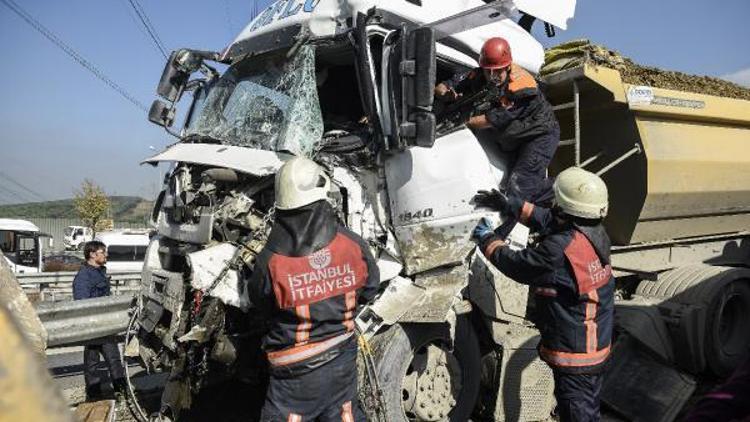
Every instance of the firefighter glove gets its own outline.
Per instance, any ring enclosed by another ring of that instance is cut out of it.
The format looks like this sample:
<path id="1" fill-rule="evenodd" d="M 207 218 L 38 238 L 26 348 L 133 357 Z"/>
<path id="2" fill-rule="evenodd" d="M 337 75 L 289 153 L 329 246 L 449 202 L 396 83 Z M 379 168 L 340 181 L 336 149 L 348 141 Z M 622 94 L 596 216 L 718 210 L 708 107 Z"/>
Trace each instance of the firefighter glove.
<path id="1" fill-rule="evenodd" d="M 491 222 L 485 217 L 483 217 L 474 229 L 472 233 L 472 239 L 476 241 L 477 243 L 482 244 L 485 239 L 489 236 L 494 235 L 494 231 Z"/>
<path id="2" fill-rule="evenodd" d="M 491 191 L 483 190 L 478 191 L 474 197 L 474 201 L 477 206 L 489 208 L 497 211 L 504 215 L 508 215 L 511 213 L 508 196 L 496 189 L 492 189 Z"/>

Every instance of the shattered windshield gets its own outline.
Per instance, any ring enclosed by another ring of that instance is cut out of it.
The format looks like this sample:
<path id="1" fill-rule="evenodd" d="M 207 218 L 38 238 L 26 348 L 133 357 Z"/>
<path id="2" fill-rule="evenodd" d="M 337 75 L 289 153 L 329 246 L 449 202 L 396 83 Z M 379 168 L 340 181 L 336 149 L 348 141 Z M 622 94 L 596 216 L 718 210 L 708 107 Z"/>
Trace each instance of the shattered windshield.
<path id="1" fill-rule="evenodd" d="M 287 59 L 285 54 L 263 59 L 253 58 L 241 62 L 230 68 L 210 90 L 206 99 L 186 130 L 186 137 L 195 136 L 215 139 L 226 145 L 241 146 L 277 151 L 288 151 L 298 155 L 309 156 L 323 134 L 323 123 L 315 81 L 315 59 L 313 46 L 306 46 L 301 48 L 293 58 Z"/>

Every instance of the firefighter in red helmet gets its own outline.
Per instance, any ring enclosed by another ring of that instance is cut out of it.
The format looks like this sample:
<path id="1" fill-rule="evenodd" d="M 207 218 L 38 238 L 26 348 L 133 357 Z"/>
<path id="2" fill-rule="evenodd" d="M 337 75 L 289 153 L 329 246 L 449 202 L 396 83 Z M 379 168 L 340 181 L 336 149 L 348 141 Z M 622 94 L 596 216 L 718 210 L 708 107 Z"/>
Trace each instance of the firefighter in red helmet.
<path id="1" fill-rule="evenodd" d="M 454 101 L 465 95 L 471 95 L 491 86 L 490 108 L 485 112 L 471 117 L 465 122 L 469 128 L 477 130 L 494 130 L 498 144 L 505 151 L 514 154 L 516 158 L 507 182 L 506 194 L 532 203 L 547 204 L 552 200 L 552 181 L 546 177 L 546 171 L 559 142 L 559 125 L 554 115 L 552 107 L 541 92 L 533 76 L 528 72 L 513 62 L 510 45 L 504 38 L 496 37 L 487 40 L 482 47 L 479 59 L 479 67 L 468 72 L 455 75 L 450 79 L 440 83 L 435 89 L 436 98 L 446 101 Z"/>

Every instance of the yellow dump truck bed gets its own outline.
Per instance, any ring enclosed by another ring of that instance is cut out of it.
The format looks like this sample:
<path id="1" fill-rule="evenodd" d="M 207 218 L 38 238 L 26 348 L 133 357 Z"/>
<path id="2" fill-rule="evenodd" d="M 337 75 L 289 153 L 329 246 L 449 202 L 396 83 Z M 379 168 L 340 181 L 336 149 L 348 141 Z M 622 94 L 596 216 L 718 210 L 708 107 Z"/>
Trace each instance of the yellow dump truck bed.
<path id="1" fill-rule="evenodd" d="M 565 145 L 559 148 L 551 167 L 552 174 L 577 162 L 594 171 L 606 170 L 603 177 L 610 190 L 610 212 L 605 222 L 614 244 L 625 245 L 746 231 L 750 229 L 750 101 L 628 84 L 623 82 L 619 71 L 602 66 L 586 64 L 548 75 L 544 79 L 548 86 L 547 96 L 555 107 Z M 610 164 L 622 160 L 609 170 Z"/>

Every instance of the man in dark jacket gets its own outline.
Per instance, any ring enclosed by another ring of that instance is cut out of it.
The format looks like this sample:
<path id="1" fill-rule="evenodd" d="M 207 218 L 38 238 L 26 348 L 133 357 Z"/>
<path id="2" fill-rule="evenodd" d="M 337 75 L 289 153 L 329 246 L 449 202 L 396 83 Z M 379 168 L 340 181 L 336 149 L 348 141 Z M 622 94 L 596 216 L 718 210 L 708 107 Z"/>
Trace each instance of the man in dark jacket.
<path id="1" fill-rule="evenodd" d="M 484 113 L 471 117 L 466 123 L 470 129 L 490 129 L 495 131 L 498 143 L 502 150 L 515 154 L 516 158 L 508 179 L 507 193 L 533 203 L 544 204 L 552 200 L 552 180 L 546 177 L 547 168 L 559 144 L 560 128 L 551 106 L 539 89 L 533 76 L 512 61 L 510 45 L 504 38 L 496 37 L 486 41 L 481 50 L 479 61 L 480 67 L 465 73 L 457 74 L 451 79 L 440 83 L 435 89 L 436 98 L 446 101 L 452 101 L 484 91 L 489 98 L 490 108 Z"/>
<path id="2" fill-rule="evenodd" d="M 274 225 L 266 245 L 257 258 L 248 286 L 251 301 L 258 311 L 269 318 L 269 330 L 262 341 L 272 371 L 261 421 L 365 421 L 358 403 L 356 357 L 358 349 L 354 323 L 358 305 L 373 299 L 379 282 L 379 272 L 368 246 L 361 238 L 343 226 L 326 198 L 330 187 L 330 180 L 321 167 L 306 158 L 293 158 L 283 165 L 276 177 L 276 213 Z"/>
<path id="3" fill-rule="evenodd" d="M 537 325 L 541 334 L 539 355 L 553 370 L 558 413 L 561 421 L 599 421 L 599 402 L 603 373 L 610 353 L 614 306 L 614 279 L 611 273 L 610 258 L 610 242 L 601 222 L 607 211 L 608 202 L 606 185 L 597 175 L 574 167 L 561 172 L 554 184 L 555 205 L 552 211 L 513 197 L 508 198 L 496 191 L 492 193 L 481 192 L 475 199 L 478 205 L 494 208 L 507 216 L 515 218 L 541 234 L 539 240 L 535 245 L 519 251 L 511 250 L 483 219 L 474 231 L 474 238 L 478 240 L 481 251 L 503 273 L 516 281 L 530 286 L 535 296 Z"/>
<path id="4" fill-rule="evenodd" d="M 116 396 L 119 400 L 125 392 L 126 384 L 124 378 L 124 372 L 116 339 L 112 336 L 92 342 L 84 346 L 84 375 L 87 401 L 94 401 L 102 398 L 101 378 L 97 372 L 97 368 L 99 364 L 99 354 L 103 355 L 109 369 Z M 106 246 L 100 241 L 90 241 L 85 244 L 84 251 L 85 262 L 75 277 L 73 283 L 73 295 L 76 300 L 110 296 L 110 285 L 105 266 L 107 259 Z"/>

